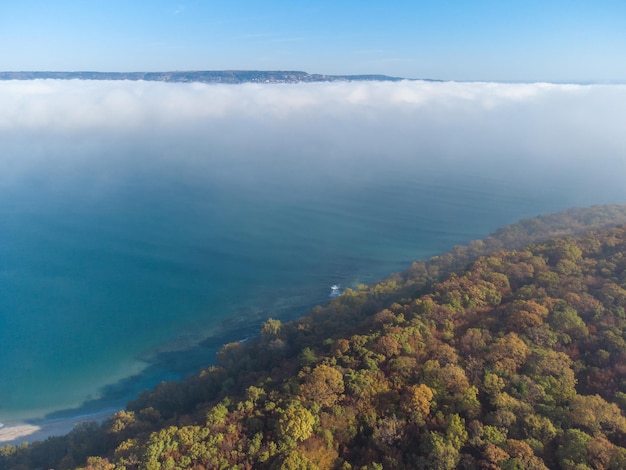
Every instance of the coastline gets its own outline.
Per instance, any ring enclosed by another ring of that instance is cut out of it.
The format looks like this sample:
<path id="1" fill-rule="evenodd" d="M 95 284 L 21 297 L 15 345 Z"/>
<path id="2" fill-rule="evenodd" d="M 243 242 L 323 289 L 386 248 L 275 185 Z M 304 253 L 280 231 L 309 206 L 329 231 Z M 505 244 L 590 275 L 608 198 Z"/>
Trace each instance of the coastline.
<path id="1" fill-rule="evenodd" d="M 149 353 L 141 359 L 146 365 L 140 372 L 121 378 L 116 382 L 101 388 L 101 397 L 84 403 L 78 408 L 53 411 L 40 418 L 29 418 L 2 420 L 3 426 L 0 426 L 0 448 L 6 445 L 17 445 L 42 441 L 50 437 L 64 436 L 72 431 L 79 424 L 93 422 L 102 422 L 124 408 L 129 401 L 137 397 L 141 390 L 151 389 L 163 380 L 181 380 L 214 363 L 216 354 L 224 344 L 235 341 L 244 341 L 255 335 L 259 331 L 261 319 L 253 314 L 252 318 L 239 318 L 226 320 L 215 327 L 211 333 L 198 339 L 181 336 L 181 342 L 173 341 Z M 313 306 L 300 306 L 299 310 L 305 311 Z"/>
<path id="2" fill-rule="evenodd" d="M 41 441 L 53 436 L 62 436 L 67 434 L 73 430 L 75 426 L 83 423 L 94 422 L 100 423 L 120 410 L 116 409 L 108 409 L 92 413 L 40 421 L 35 420 L 28 422 L 18 422 L 10 424 L 6 424 L 0 428 L 0 447 L 7 445 L 18 445 L 25 442 L 31 443 L 37 441 Z"/>

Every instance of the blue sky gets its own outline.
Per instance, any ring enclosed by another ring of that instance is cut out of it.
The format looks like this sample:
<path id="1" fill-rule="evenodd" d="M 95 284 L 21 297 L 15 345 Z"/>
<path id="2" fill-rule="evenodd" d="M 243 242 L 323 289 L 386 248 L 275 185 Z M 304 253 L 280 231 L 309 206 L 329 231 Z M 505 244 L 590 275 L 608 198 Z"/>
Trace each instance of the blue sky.
<path id="1" fill-rule="evenodd" d="M 569 1 L 532 0 L 470 1 L 325 1 L 153 0 L 0 0 L 0 70 L 54 70 L 141 71 L 240 69 L 295 70 L 331 74 L 377 73 L 414 78 L 434 78 L 458 80 L 626 82 L 626 4 L 623 0 Z"/>

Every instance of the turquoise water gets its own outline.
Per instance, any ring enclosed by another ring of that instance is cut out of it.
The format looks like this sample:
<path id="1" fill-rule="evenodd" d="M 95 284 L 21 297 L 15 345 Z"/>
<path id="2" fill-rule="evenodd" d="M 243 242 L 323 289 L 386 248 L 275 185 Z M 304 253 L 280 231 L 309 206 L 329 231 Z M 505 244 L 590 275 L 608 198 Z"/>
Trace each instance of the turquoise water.
<path id="1" fill-rule="evenodd" d="M 234 331 L 271 317 L 290 318 L 327 299 L 332 283 L 346 287 L 375 280 L 407 266 L 411 260 L 427 257 L 487 234 L 497 227 L 518 219 L 567 206 L 577 198 L 558 191 L 550 198 L 494 180 L 476 178 L 451 180 L 416 174 L 409 178 L 384 178 L 357 183 L 347 174 L 320 192 L 313 185 L 308 188 L 260 184 L 233 188 L 219 181 L 199 182 L 127 177 L 112 190 L 94 195 L 86 186 L 66 184 L 60 194 L 40 181 L 36 186 L 19 185 L 5 191 L 1 215 L 3 228 L 0 234 L 1 282 L 0 350 L 3 364 L 0 379 L 0 421 L 44 415 L 52 411 L 75 408 L 85 401 L 103 399 L 103 387 L 140 373 L 159 352 L 186 348 L 218 329 L 227 339 L 229 325 Z M 111 403 L 122 404 L 138 390 L 192 372 L 182 355 L 183 364 L 159 367 L 118 390 Z M 190 365 L 210 364 L 212 350 L 207 350 Z"/>

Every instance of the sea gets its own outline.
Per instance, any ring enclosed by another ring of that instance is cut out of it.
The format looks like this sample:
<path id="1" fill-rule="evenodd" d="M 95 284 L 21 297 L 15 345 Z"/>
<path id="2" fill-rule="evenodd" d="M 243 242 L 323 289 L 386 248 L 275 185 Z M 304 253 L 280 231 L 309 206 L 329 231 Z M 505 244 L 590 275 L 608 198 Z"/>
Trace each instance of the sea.
<path id="1" fill-rule="evenodd" d="M 260 324 L 270 318 L 291 320 L 330 300 L 333 284 L 343 289 L 369 283 L 409 267 L 412 261 L 442 253 L 521 219 L 580 205 L 626 202 L 626 190 L 614 173 L 584 172 L 584 164 L 569 166 L 531 164 L 522 158 L 504 165 L 474 153 L 462 162 L 438 153 L 434 143 L 411 150 L 381 147 L 370 153 L 361 144 L 313 145 L 316 136 L 307 134 L 306 146 L 281 145 L 279 130 L 271 130 L 272 143 L 258 137 L 243 147 L 221 136 L 226 124 L 208 140 L 198 129 L 174 133 L 157 145 L 153 135 L 113 130 L 103 134 L 91 130 L 53 136 L 31 129 L 12 139 L 0 157 L 5 177 L 0 177 L 0 423 L 64 417 L 124 407 L 127 400 L 165 380 L 178 380 L 214 363 L 216 351 L 226 342 L 247 340 L 257 334 Z M 375 119 L 364 130 L 386 133 L 385 142 L 402 137 Z M 25 150 L 38 156 L 21 168 Z M 318 139 L 332 140 L 327 126 Z M 86 144 L 82 132 L 92 133 Z M 195 137 L 203 144 L 189 146 Z M 409 157 L 394 158 L 394 151 Z M 257 121 L 255 133 L 264 129 Z"/>

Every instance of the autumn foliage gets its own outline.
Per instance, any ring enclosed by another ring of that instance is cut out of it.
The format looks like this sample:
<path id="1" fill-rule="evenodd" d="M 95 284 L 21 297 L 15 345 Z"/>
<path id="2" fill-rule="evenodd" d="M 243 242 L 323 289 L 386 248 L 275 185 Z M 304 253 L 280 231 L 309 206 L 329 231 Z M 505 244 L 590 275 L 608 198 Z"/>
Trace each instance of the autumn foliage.
<path id="1" fill-rule="evenodd" d="M 221 362 L 184 382 L 164 384 L 142 395 L 105 424 L 24 448 L 4 447 L 0 455 L 1 468 L 31 467 L 133 469 L 189 468 L 364 469 L 426 468 L 441 469 L 626 469 L 626 225 L 573 237 L 567 236 L 543 241 L 518 228 L 422 263 L 371 287 L 361 286 L 345 293 L 297 321 L 283 323 L 276 319 L 266 322 L 255 340 L 227 345 L 219 357 Z M 577 212 L 573 225 L 607 220 L 588 212 Z M 571 235 L 558 219 L 550 219 L 552 233 Z M 614 215 L 617 208 L 602 209 Z M 522 227 L 538 227 L 527 221 Z"/>

